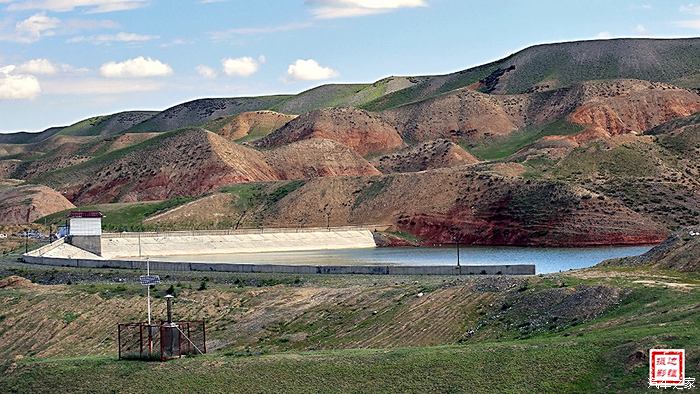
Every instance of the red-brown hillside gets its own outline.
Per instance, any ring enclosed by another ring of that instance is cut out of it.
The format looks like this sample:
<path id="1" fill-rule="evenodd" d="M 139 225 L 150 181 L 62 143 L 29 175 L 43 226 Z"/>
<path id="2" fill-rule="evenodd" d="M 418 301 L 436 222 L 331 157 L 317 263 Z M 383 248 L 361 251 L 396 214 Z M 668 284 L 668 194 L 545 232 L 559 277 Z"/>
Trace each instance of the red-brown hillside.
<path id="1" fill-rule="evenodd" d="M 47 175 L 47 181 L 58 186 L 73 202 L 84 203 L 155 200 L 186 195 L 199 195 L 226 184 L 264 180 L 274 180 L 278 178 L 276 173 L 267 163 L 264 156 L 255 150 L 234 144 L 215 134 L 201 129 L 189 129 L 157 137 L 138 145 L 138 149 L 128 149 L 115 152 L 111 155 L 88 161 L 68 172 L 58 172 Z"/>
<path id="2" fill-rule="evenodd" d="M 292 115 L 288 115 L 272 111 L 261 111 L 245 112 L 234 116 L 221 118 L 208 123 L 203 127 L 231 140 L 244 140 L 249 141 L 264 137 L 273 131 L 283 126 L 297 116 Z"/>
<path id="3" fill-rule="evenodd" d="M 12 187 L 0 186 L 0 225 L 6 225 L 30 223 L 40 218 L 50 214 L 76 207 L 62 195 L 49 187 L 40 185 L 22 185 Z"/>
<path id="4" fill-rule="evenodd" d="M 279 174 L 280 179 L 301 179 L 330 176 L 369 176 L 381 174 L 378 170 L 353 150 L 334 141 L 316 138 L 296 142 L 265 152 L 268 162 Z"/>
<path id="5" fill-rule="evenodd" d="M 477 163 L 479 160 L 458 145 L 446 139 L 438 139 L 417 144 L 396 152 L 373 159 L 372 164 L 378 169 L 384 173 L 407 172 L 416 172 L 432 169 L 452 167 Z"/>
<path id="6" fill-rule="evenodd" d="M 579 187 L 548 181 L 534 181 L 488 173 L 479 173 L 466 166 L 408 174 L 396 174 L 367 178 L 347 177 L 315 178 L 263 212 L 265 226 L 325 225 L 326 213 L 330 212 L 330 225 L 380 223 L 393 224 L 400 230 L 419 236 L 426 244 L 451 243 L 455 238 L 467 244 L 565 246 L 656 243 L 664 239 L 668 233 L 667 229 L 614 200 Z"/>
<path id="7" fill-rule="evenodd" d="M 422 141 L 455 137 L 470 140 L 476 140 L 486 136 L 503 136 L 525 126 L 525 113 L 528 103 L 527 96 L 522 95 L 514 96 L 495 96 L 481 93 L 465 88 L 427 100 L 403 106 L 383 113 L 386 118 L 390 120 L 408 141 Z"/>
<path id="8" fill-rule="evenodd" d="M 257 141 L 255 145 L 261 147 L 275 147 L 306 139 L 319 138 L 333 140 L 351 148 L 362 156 L 393 151 L 403 146 L 403 140 L 395 128 L 380 116 L 363 110 L 352 108 L 333 108 L 314 111 L 300 116 L 261 140 Z"/>
<path id="9" fill-rule="evenodd" d="M 616 81 L 587 82 L 582 85 L 582 93 L 583 103 L 568 117 L 572 122 L 588 126 L 580 138 L 608 137 L 621 134 L 641 134 L 654 127 L 673 119 L 690 115 L 700 111 L 700 95 L 692 91 L 667 84 L 633 80 L 620 80 Z"/>

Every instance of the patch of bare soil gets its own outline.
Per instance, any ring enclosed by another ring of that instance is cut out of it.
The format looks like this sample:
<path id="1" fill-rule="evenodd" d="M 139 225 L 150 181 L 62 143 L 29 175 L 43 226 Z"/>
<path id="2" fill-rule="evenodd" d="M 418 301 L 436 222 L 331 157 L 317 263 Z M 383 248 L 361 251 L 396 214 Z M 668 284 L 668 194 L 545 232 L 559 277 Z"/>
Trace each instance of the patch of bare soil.
<path id="1" fill-rule="evenodd" d="M 458 145 L 446 139 L 439 139 L 414 145 L 397 152 L 379 157 L 371 160 L 375 167 L 384 173 L 407 172 L 417 172 L 432 169 L 458 166 L 477 163 L 479 160 Z"/>
<path id="2" fill-rule="evenodd" d="M 642 134 L 648 130 L 672 119 L 688 116 L 700 111 L 700 95 L 692 91 L 661 83 L 633 80 L 616 80 L 618 81 L 588 82 L 583 84 L 584 104 L 577 108 L 569 117 L 572 122 L 588 126 L 581 134 L 575 137 L 579 142 L 595 138 L 607 138 L 614 135 L 627 134 Z"/>
<path id="3" fill-rule="evenodd" d="M 484 325 L 491 325 L 502 326 L 506 329 L 517 329 L 523 335 L 538 331 L 553 330 L 558 330 L 596 318 L 612 307 L 619 304 L 623 295 L 620 289 L 606 286 L 585 286 L 581 285 L 574 288 L 557 288 L 534 291 L 511 292 L 506 298 L 498 311 L 490 315 L 480 323 Z"/>
<path id="4" fill-rule="evenodd" d="M 662 243 L 642 255 L 617 259 L 606 260 L 598 265 L 603 266 L 646 266 L 665 269 L 670 269 L 683 272 L 700 272 L 700 227 L 695 226 L 681 229 L 673 233 Z"/>
<path id="5" fill-rule="evenodd" d="M 246 112 L 230 117 L 223 118 L 215 120 L 206 124 L 204 127 L 230 140 L 254 140 L 263 137 L 294 119 L 296 115 L 288 115 L 272 111 L 254 111 L 252 112 Z"/>
<path id="6" fill-rule="evenodd" d="M 35 220 L 50 214 L 75 207 L 66 197 L 54 190 L 46 186 L 38 185 L 20 185 L 0 188 L 0 225 L 31 223 Z"/>
<path id="7" fill-rule="evenodd" d="M 314 138 L 312 139 L 299 141 L 264 152 L 270 165 L 278 172 L 281 179 L 305 179 L 329 176 L 373 176 L 381 173 L 356 152 L 346 146 L 331 140 Z"/>
<path id="8" fill-rule="evenodd" d="M 293 142 L 314 138 L 319 138 L 332 140 L 349 147 L 362 156 L 390 152 L 402 147 L 404 143 L 397 130 L 389 123 L 379 115 L 358 109 L 352 108 L 332 108 L 314 111 L 300 116 L 283 126 L 266 137 L 255 142 L 254 145 L 261 147 L 276 147 Z"/>
<path id="9" fill-rule="evenodd" d="M 31 288 L 34 286 L 30 280 L 23 278 L 19 276 L 13 276 L 15 275 L 0 279 L 0 289 L 12 289 L 25 288 L 23 289 Z"/>
<path id="10" fill-rule="evenodd" d="M 167 227 L 170 225 L 176 225 L 182 228 L 200 228 L 215 227 L 219 224 L 228 223 L 226 224 L 235 223 L 240 214 L 235 208 L 234 202 L 237 197 L 229 193 L 216 193 L 202 198 L 148 218 L 143 222 L 146 224 L 155 224 Z"/>
<path id="11" fill-rule="evenodd" d="M 477 92 L 468 88 L 464 88 L 426 100 L 383 112 L 384 116 L 391 121 L 407 140 L 414 141 L 425 141 L 440 138 L 457 138 L 469 141 L 476 141 L 484 137 L 501 136 L 506 135 L 525 126 L 527 109 L 530 101 L 526 95 L 502 96 L 495 96 Z"/>

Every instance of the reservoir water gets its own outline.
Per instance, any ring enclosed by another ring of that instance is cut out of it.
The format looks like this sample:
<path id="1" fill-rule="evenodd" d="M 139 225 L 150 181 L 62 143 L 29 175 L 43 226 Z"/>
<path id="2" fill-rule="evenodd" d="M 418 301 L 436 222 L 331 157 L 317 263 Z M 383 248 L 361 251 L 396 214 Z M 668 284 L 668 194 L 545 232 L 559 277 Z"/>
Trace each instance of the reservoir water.
<path id="1" fill-rule="evenodd" d="M 209 262 L 262 264 L 349 265 L 455 265 L 457 252 L 455 248 L 439 247 L 441 248 L 383 248 L 355 249 L 235 254 L 188 255 L 168 256 L 151 256 L 151 261 Z M 530 264 L 535 264 L 537 273 L 549 273 L 590 267 L 606 259 L 638 255 L 647 252 L 652 246 L 628 246 L 622 247 L 570 248 L 497 247 L 460 247 L 460 264 L 465 265 Z"/>

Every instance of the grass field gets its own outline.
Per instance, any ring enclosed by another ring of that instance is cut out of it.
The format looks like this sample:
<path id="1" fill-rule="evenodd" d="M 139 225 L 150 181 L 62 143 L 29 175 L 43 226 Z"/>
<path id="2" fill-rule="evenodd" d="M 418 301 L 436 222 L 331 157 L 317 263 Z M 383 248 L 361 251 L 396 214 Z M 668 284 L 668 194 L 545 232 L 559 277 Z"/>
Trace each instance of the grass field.
<path id="1" fill-rule="evenodd" d="M 524 147 L 535 142 L 541 138 L 546 136 L 557 135 L 570 135 L 575 134 L 583 130 L 582 126 L 573 124 L 563 120 L 561 120 L 544 125 L 534 126 L 530 126 L 501 139 L 495 139 L 491 141 L 486 141 L 473 148 L 464 147 L 472 154 L 483 160 L 498 160 L 503 159 L 515 153 Z"/>
<path id="2" fill-rule="evenodd" d="M 210 355 L 162 363 L 120 361 L 115 358 L 113 322 L 138 319 L 142 313 L 143 289 L 133 283 L 139 273 L 126 270 L 51 268 L 14 263 L 7 259 L 0 266 L 0 277 L 12 274 L 31 278 L 33 282 L 52 284 L 0 289 L 1 384 L 4 392 L 294 392 L 640 392 L 646 388 L 646 355 L 650 347 L 686 348 L 688 377 L 700 376 L 700 275 L 643 269 L 605 268 L 523 278 L 493 277 L 477 278 L 246 274 L 160 273 L 165 282 L 153 292 L 159 298 L 170 284 L 177 291 L 176 312 L 183 316 L 207 319 Z M 155 299 L 156 315 L 163 314 L 162 301 Z M 47 332 L 38 336 L 30 327 L 40 327 Z"/>
<path id="3" fill-rule="evenodd" d="M 69 210 L 57 212 L 37 220 L 37 223 L 56 226 L 64 224 L 69 211 L 86 210 L 100 210 L 105 216 L 102 221 L 102 228 L 106 231 L 144 231 L 157 229 L 157 227 L 144 224 L 143 221 L 149 217 L 195 200 L 195 197 L 177 197 L 168 200 L 148 202 L 132 203 L 101 204 L 88 206 L 83 206 Z"/>

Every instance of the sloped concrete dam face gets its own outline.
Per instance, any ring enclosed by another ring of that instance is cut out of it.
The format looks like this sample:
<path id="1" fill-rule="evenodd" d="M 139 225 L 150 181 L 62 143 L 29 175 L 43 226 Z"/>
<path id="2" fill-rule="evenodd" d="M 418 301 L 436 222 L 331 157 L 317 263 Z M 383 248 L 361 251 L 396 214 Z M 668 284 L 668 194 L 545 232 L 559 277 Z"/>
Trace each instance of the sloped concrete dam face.
<path id="1" fill-rule="evenodd" d="M 67 243 L 62 239 L 23 255 L 23 260 L 27 263 L 58 266 L 97 268 L 145 269 L 145 257 L 152 257 L 150 266 L 153 271 L 208 271 L 262 273 L 325 274 L 417 275 L 535 275 L 535 266 L 530 264 L 518 265 L 471 265 L 458 267 L 453 265 L 427 266 L 387 265 L 298 265 L 266 264 L 178 262 L 176 257 L 169 259 L 174 261 L 158 261 L 158 257 L 168 256 L 219 255 L 224 254 L 368 248 L 376 247 L 372 231 L 353 228 L 352 230 L 310 231 L 230 232 L 223 231 L 215 232 L 198 231 L 192 232 L 102 234 L 102 256 L 96 255 Z"/>
<path id="2" fill-rule="evenodd" d="M 107 259 L 132 257 L 192 255 L 241 253 L 274 252 L 366 248 L 372 248 L 377 247 L 372 234 L 369 230 L 347 230 L 343 231 L 283 232 L 244 234 L 219 234 L 195 233 L 191 235 L 179 234 L 102 234 L 102 257 Z"/>

